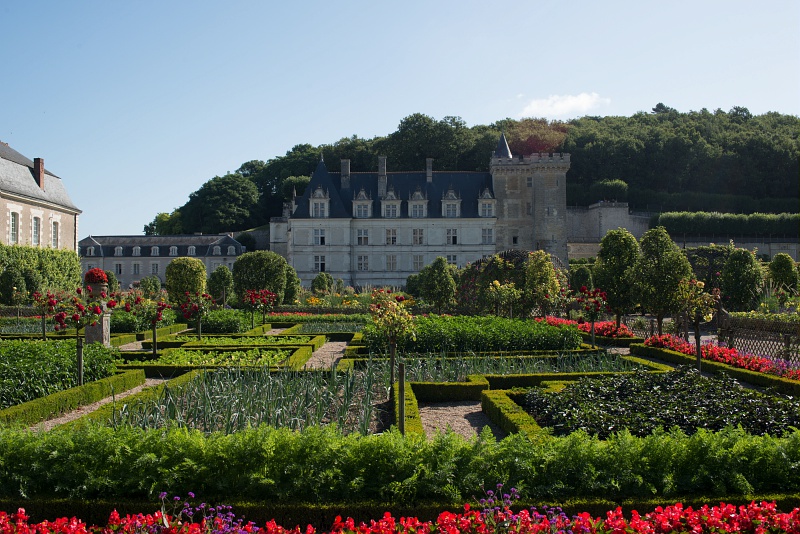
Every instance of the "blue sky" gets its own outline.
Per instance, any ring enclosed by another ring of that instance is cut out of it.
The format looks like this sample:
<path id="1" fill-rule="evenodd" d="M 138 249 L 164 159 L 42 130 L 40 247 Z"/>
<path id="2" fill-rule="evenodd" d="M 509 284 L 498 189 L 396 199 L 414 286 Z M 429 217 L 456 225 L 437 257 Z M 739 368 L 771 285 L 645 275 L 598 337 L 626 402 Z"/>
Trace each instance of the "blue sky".
<path id="1" fill-rule="evenodd" d="M 303 2 L 174 0 L 106 1 L 7 0 L 0 3 L 0 44 L 4 50 L 0 79 L 0 140 L 30 158 L 43 157 L 47 168 L 62 178 L 73 200 L 82 210 L 79 235 L 139 234 L 158 212 L 169 212 L 185 203 L 189 194 L 216 175 L 234 171 L 245 161 L 281 156 L 298 143 L 327 144 L 350 135 L 369 138 L 394 132 L 401 119 L 417 111 L 434 117 L 461 116 L 470 127 L 506 118 L 539 117 L 566 119 L 589 115 L 630 115 L 662 103 L 682 111 L 745 106 L 755 115 L 771 111 L 800 116 L 800 2 L 793 0 L 752 2 L 704 0 L 659 2 L 623 1 L 403 1 Z"/>

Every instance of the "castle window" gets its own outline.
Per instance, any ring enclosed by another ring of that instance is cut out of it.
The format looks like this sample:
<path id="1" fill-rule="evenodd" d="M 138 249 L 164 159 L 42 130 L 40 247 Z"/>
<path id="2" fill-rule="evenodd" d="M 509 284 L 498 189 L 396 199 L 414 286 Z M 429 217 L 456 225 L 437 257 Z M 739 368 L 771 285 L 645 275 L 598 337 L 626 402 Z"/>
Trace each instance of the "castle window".
<path id="1" fill-rule="evenodd" d="M 325 245 L 325 229 L 314 229 L 314 245 Z"/>
<path id="2" fill-rule="evenodd" d="M 189 246 L 188 249 L 187 254 L 190 256 L 195 256 L 196 254 L 196 247 L 194 246 Z"/>
<path id="3" fill-rule="evenodd" d="M 132 255 L 135 256 L 140 256 L 141 254 L 141 247 L 137 246 L 133 247 Z"/>
<path id="4" fill-rule="evenodd" d="M 445 203 L 445 217 L 450 218 L 454 218 L 458 216 L 458 207 L 457 203 Z"/>
<path id="5" fill-rule="evenodd" d="M 367 245 L 369 244 L 369 240 L 368 229 L 358 229 L 357 232 L 357 244 L 360 245 Z"/>
<path id="6" fill-rule="evenodd" d="M 458 241 L 457 236 L 457 229 L 453 228 L 454 229 L 447 229 L 446 232 L 446 244 L 451 245 L 456 245 Z"/>
<path id="7" fill-rule="evenodd" d="M 424 256 L 422 255 L 413 255 L 413 270 L 418 272 L 422 270 L 424 266 Z"/>
<path id="8" fill-rule="evenodd" d="M 457 265 L 457 255 L 446 255 L 446 260 L 448 264 L 453 265 Z"/>
<path id="9" fill-rule="evenodd" d="M 360 203 L 355 205 L 355 218 L 369 218 L 369 204 Z"/>
<path id="10" fill-rule="evenodd" d="M 157 263 L 151 263 L 151 275 L 158 275 L 159 269 L 159 264 Z"/>
<path id="11" fill-rule="evenodd" d="M 389 245 L 395 245 L 397 242 L 397 230 L 392 228 L 393 229 L 386 229 L 386 244 Z"/>
<path id="12" fill-rule="evenodd" d="M 512 245 L 516 246 L 517 244 L 518 246 L 518 236 L 512 236 Z"/>
<path id="13" fill-rule="evenodd" d="M 140 263 L 137 262 L 132 264 L 132 274 L 137 275 L 141 274 L 140 273 Z"/>
<path id="14" fill-rule="evenodd" d="M 413 203 L 410 205 L 411 215 L 412 218 L 423 218 L 426 216 L 425 209 L 425 203 Z"/>
<path id="15" fill-rule="evenodd" d="M 313 270 L 316 272 L 325 272 L 326 268 L 326 257 L 323 255 L 314 255 L 314 265 Z"/>
<path id="16" fill-rule="evenodd" d="M 59 223 L 55 221 L 52 223 L 51 236 L 51 242 L 52 248 L 57 249 L 59 246 Z"/>
<path id="17" fill-rule="evenodd" d="M 169 255 L 172 256 L 177 256 L 178 254 L 178 247 L 176 246 L 171 246 L 169 250 Z"/>
<path id="18" fill-rule="evenodd" d="M 10 212 L 10 219 L 9 244 L 15 244 L 19 243 L 19 213 L 15 212 Z"/>
<path id="19" fill-rule="evenodd" d="M 416 228 L 412 230 L 412 243 L 415 245 L 424 245 L 424 229 L 420 228 Z"/>
<path id="20" fill-rule="evenodd" d="M 532 187 L 533 183 L 533 178 L 529 176 L 528 178 L 527 176 L 527 187 Z"/>
<path id="21" fill-rule="evenodd" d="M 357 256 L 357 270 L 360 271 L 368 271 L 369 269 L 369 257 L 365 255 L 361 255 Z"/>
<path id="22" fill-rule="evenodd" d="M 116 263 L 114 264 L 115 270 L 115 275 L 120 276 L 118 275 L 122 275 L 122 272 L 123 268 L 121 263 Z"/>
<path id="23" fill-rule="evenodd" d="M 92 246 L 86 248 L 86 256 L 94 256 L 95 254 L 95 248 Z"/>
<path id="24" fill-rule="evenodd" d="M 159 254 L 159 248 L 158 246 L 154 246 L 152 247 L 151 248 L 151 256 L 158 256 Z"/>
<path id="25" fill-rule="evenodd" d="M 309 202 L 310 202 L 310 210 L 312 218 L 327 218 L 329 210 L 328 208 L 330 200 L 329 194 L 319 186 L 312 192 Z"/>
<path id="26" fill-rule="evenodd" d="M 41 223 L 41 219 L 38 217 L 34 217 L 32 221 L 32 246 L 38 246 L 40 243 Z"/>
<path id="27" fill-rule="evenodd" d="M 485 228 L 483 229 L 482 230 L 482 244 L 493 244 L 494 242 L 493 229 L 491 228 Z"/>
<path id="28" fill-rule="evenodd" d="M 393 203 L 384 205 L 384 218 L 397 218 L 399 211 L 399 206 L 395 203 Z"/>
<path id="29" fill-rule="evenodd" d="M 320 201 L 313 201 L 313 208 L 312 217 L 317 218 L 326 218 L 326 202 Z"/>
<path id="30" fill-rule="evenodd" d="M 214 245 L 212 254 L 216 256 L 221 255 L 221 247 L 219 246 L 215 246 Z"/>
<path id="31" fill-rule="evenodd" d="M 492 217 L 493 215 L 493 203 L 491 202 L 481 202 L 481 217 Z"/>
<path id="32" fill-rule="evenodd" d="M 393 254 L 391 254 L 386 256 L 386 270 L 389 271 L 396 271 L 397 269 L 397 256 Z"/>
<path id="33" fill-rule="evenodd" d="M 229 245 L 227 250 L 227 254 L 230 256 L 235 256 L 235 246 Z"/>
<path id="34" fill-rule="evenodd" d="M 527 215 L 531 215 L 532 213 L 532 206 L 531 202 L 527 202 L 526 205 L 526 213 Z M 549 208 L 547 208 L 547 213 L 549 216 Z"/>
<path id="35" fill-rule="evenodd" d="M 121 246 L 116 246 L 114 250 L 114 256 L 122 256 L 123 254 L 123 247 Z"/>

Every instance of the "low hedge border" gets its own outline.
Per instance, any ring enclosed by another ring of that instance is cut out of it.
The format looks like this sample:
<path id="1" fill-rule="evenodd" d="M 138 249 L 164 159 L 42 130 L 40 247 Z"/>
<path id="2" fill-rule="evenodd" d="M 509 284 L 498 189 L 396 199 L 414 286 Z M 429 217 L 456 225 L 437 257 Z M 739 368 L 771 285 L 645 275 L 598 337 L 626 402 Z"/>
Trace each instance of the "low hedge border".
<path id="1" fill-rule="evenodd" d="M 200 369 L 215 369 L 227 366 L 217 365 L 172 365 L 157 363 L 157 359 L 152 363 L 132 363 L 118 364 L 117 369 L 143 369 L 147 378 L 160 378 L 167 377 L 171 378 L 188 372 Z M 279 348 L 293 351 L 284 362 L 270 368 L 284 367 L 294 370 L 301 370 L 314 353 L 311 345 L 289 346 L 279 346 Z M 122 356 L 130 356 L 136 359 L 144 359 L 151 358 L 152 354 L 148 352 L 124 353 Z M 223 353 L 225 350 L 211 348 L 207 351 L 215 350 Z M 227 348 L 228 351 L 242 350 L 241 348 L 235 349 Z M 249 348 L 268 348 L 263 346 L 255 346 Z M 172 349 L 166 349 L 165 353 Z M 263 366 L 251 366 L 260 368 Z M 277 347 L 268 347 L 272 349 Z"/>
<path id="2" fill-rule="evenodd" d="M 130 405 L 139 402 L 143 402 L 154 401 L 158 399 L 164 386 L 176 389 L 180 389 L 197 376 L 203 370 L 194 370 L 176 377 L 159 386 L 145 388 L 137 394 L 126 397 L 125 404 Z M 97 410 L 87 414 L 80 418 L 65 424 L 66 427 L 75 427 L 95 421 L 106 421 L 112 418 L 116 407 L 116 403 L 112 402 L 99 407 Z"/>
<path id="3" fill-rule="evenodd" d="M 6 424 L 32 425 L 51 418 L 59 416 L 83 406 L 93 403 L 118 393 L 129 390 L 140 385 L 145 382 L 145 373 L 141 370 L 128 370 L 100 380 L 51 394 L 47 396 L 10 407 L 0 411 L 0 421 Z"/>
<path id="4" fill-rule="evenodd" d="M 186 330 L 190 327 L 185 323 L 175 323 L 175 324 L 157 329 L 157 336 L 159 337 L 178 333 Z M 152 340 L 152 329 L 135 333 L 136 341 L 143 341 L 147 339 Z"/>
<path id="5" fill-rule="evenodd" d="M 633 343 L 643 343 L 645 338 L 635 337 L 608 337 L 595 335 L 595 343 L 602 346 L 609 347 L 607 346 L 616 347 L 628 347 Z M 579 331 L 583 339 L 584 343 L 591 343 L 591 334 L 581 331 Z"/>
<path id="6" fill-rule="evenodd" d="M 440 383 L 438 382 L 410 382 L 411 386 L 417 399 L 426 402 L 439 402 L 472 400 L 481 400 L 481 394 L 484 390 L 489 389 L 489 383 L 483 375 L 467 375 L 467 382 Z"/>
<path id="7" fill-rule="evenodd" d="M 529 437 L 541 431 L 541 427 L 536 423 L 535 419 L 531 416 L 516 402 L 511 398 L 509 390 L 484 390 L 481 395 L 481 403 L 482 411 L 488 416 L 490 420 L 496 424 L 505 432 L 509 434 L 525 432 Z"/>
<path id="8" fill-rule="evenodd" d="M 406 382 L 404 389 L 404 400 L 405 415 L 404 419 L 405 423 L 404 430 L 406 434 L 418 434 L 425 435 L 425 431 L 422 422 L 417 399 L 414 389 L 413 384 Z M 400 401 L 399 383 L 395 383 L 393 387 L 393 423 L 397 425 L 400 412 Z"/>
<path id="9" fill-rule="evenodd" d="M 774 388 L 783 393 L 793 396 L 800 395 L 800 381 L 793 380 L 776 376 L 731 366 L 723 363 L 711 361 L 703 359 L 701 366 L 702 370 L 713 374 L 724 373 L 731 377 L 746 383 L 766 388 Z M 696 366 L 696 357 L 667 349 L 646 346 L 642 344 L 632 344 L 630 348 L 632 354 L 658 359 L 680 365 Z"/>

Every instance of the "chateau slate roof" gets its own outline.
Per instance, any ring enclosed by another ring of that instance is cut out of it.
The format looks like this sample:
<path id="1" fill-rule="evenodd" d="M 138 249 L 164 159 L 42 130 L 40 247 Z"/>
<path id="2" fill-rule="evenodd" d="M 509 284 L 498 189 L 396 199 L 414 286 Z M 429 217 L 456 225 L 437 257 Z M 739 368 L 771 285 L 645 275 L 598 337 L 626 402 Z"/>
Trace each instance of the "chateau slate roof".
<path id="1" fill-rule="evenodd" d="M 506 158 L 511 158 L 512 156 L 507 140 L 503 131 L 498 142 L 495 152 L 495 157 Z"/>
<path id="2" fill-rule="evenodd" d="M 188 256 L 188 248 L 193 245 L 196 249 L 194 257 L 212 256 L 214 246 L 226 247 L 223 252 L 227 253 L 227 246 L 234 246 L 238 257 L 246 251 L 244 246 L 232 237 L 226 234 L 187 234 L 183 235 L 151 236 L 138 235 L 118 236 L 89 236 L 78 241 L 80 257 L 115 257 L 115 249 L 119 246 L 123 247 L 121 257 L 133 257 L 133 247 L 140 246 L 140 257 L 151 257 L 151 247 L 156 246 L 160 247 L 158 257 L 171 257 Z M 95 252 L 93 256 L 85 256 L 86 247 L 95 247 Z M 177 256 L 170 256 L 169 251 L 171 246 L 178 246 Z M 228 254 L 218 254 L 223 256 Z"/>
<path id="3" fill-rule="evenodd" d="M 426 171 L 410 172 L 387 172 L 387 192 L 393 188 L 398 199 L 402 201 L 399 218 L 409 218 L 408 201 L 418 188 L 428 201 L 427 214 L 428 218 L 442 218 L 442 198 L 451 188 L 461 201 L 461 218 L 475 218 L 479 217 L 478 200 L 483 191 L 487 188 L 494 198 L 491 173 L 485 172 L 473 172 L 459 171 L 447 172 L 433 171 L 432 181 L 428 184 Z M 321 160 L 303 195 L 296 200 L 296 208 L 291 218 L 310 218 L 309 200 L 314 191 L 319 187 L 330 195 L 330 205 L 329 218 L 353 218 L 353 199 L 363 190 L 372 201 L 372 218 L 381 218 L 380 199 L 378 193 L 378 172 L 354 172 L 350 174 L 350 188 L 341 188 L 341 173 L 329 173 Z"/>
<path id="4" fill-rule="evenodd" d="M 35 201 L 45 202 L 57 205 L 80 214 L 81 212 L 70 198 L 60 178 L 45 168 L 44 177 L 45 185 L 44 190 L 38 185 L 34 176 L 34 162 L 0 141 L 0 191 L 25 197 Z"/>

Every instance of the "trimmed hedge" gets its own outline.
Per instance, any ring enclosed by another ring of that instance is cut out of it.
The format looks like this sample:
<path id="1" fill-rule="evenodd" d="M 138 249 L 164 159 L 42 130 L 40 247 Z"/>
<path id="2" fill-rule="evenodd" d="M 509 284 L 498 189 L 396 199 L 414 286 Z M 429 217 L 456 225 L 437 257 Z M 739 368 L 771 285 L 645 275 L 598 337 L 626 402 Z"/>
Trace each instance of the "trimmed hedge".
<path id="1" fill-rule="evenodd" d="M 55 393 L 47 396 L 10 407 L 0 411 L 0 422 L 8 424 L 32 425 L 39 422 L 59 416 L 83 406 L 96 402 L 120 392 L 126 391 L 145 383 L 145 373 L 141 370 L 130 370 L 103 379 Z"/>

